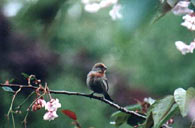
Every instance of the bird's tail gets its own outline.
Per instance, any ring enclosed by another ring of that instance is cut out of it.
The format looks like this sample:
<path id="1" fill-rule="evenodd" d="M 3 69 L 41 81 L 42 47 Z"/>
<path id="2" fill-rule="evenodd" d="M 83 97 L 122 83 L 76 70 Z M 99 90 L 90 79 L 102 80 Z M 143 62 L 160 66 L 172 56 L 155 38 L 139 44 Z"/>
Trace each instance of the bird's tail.
<path id="1" fill-rule="evenodd" d="M 113 100 L 112 100 L 107 92 L 105 92 L 104 95 L 105 99 L 109 100 L 109 101 L 113 102 Z"/>

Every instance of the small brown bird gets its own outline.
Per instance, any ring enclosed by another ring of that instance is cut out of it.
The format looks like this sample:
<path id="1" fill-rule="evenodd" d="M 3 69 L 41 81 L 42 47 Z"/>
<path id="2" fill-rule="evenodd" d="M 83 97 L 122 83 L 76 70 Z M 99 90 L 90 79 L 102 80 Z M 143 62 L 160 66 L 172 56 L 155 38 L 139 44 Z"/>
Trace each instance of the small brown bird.
<path id="1" fill-rule="evenodd" d="M 107 67 L 102 63 L 96 63 L 93 67 L 91 71 L 88 73 L 87 78 L 87 82 L 86 80 L 87 86 L 94 92 L 91 94 L 96 93 L 103 94 L 105 98 L 106 99 L 110 101 L 113 101 L 108 94 L 108 88 L 109 90 L 107 79 L 105 74 Z"/>

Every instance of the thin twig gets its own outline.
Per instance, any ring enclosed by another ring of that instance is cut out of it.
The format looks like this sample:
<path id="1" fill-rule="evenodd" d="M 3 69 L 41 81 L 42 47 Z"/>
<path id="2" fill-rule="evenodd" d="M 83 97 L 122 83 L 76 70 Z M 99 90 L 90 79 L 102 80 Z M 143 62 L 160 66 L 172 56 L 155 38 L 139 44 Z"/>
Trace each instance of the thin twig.
<path id="1" fill-rule="evenodd" d="M 13 128 L 15 128 L 15 121 L 13 113 L 14 115 L 13 111 L 11 114 L 12 118 Z"/>
<path id="2" fill-rule="evenodd" d="M 26 96 L 28 97 L 24 99 L 24 101 L 17 106 L 16 109 L 20 109 L 25 102 L 36 92 L 33 91 L 30 95 Z"/>
<path id="3" fill-rule="evenodd" d="M 23 121 L 22 121 L 24 125 L 24 128 L 28 127 L 27 126 L 26 123 L 27 125 L 27 119 L 29 112 L 28 110 L 25 116 Z"/>
<path id="4" fill-rule="evenodd" d="M 30 109 L 35 102 L 46 94 L 46 91 L 44 91 L 44 93 L 37 97 L 29 106 L 26 110 L 27 112 L 25 116 L 23 121 L 24 125 L 24 128 L 28 127 L 26 126 L 27 122 L 27 119 Z"/>
<path id="5" fill-rule="evenodd" d="M 28 80 L 28 86 L 31 86 L 31 79 L 34 78 L 36 79 L 35 75 L 30 75 L 27 80 Z"/>
<path id="6" fill-rule="evenodd" d="M 43 94 L 37 97 L 29 106 L 26 111 L 30 111 L 30 109 L 35 102 L 39 99 L 45 95 L 45 93 L 43 93 Z"/>
<path id="7" fill-rule="evenodd" d="M 115 103 L 105 99 L 105 98 L 97 96 L 96 96 L 89 94 L 82 93 L 76 92 L 65 91 L 63 90 L 64 91 L 60 90 L 49 90 L 50 93 L 55 94 L 73 95 L 86 97 L 98 100 L 110 105 L 111 106 L 119 110 L 120 111 L 125 113 L 134 115 L 140 117 L 144 119 L 146 119 L 146 116 L 143 115 L 136 112 L 132 111 L 129 110 L 124 107 L 122 107 L 119 105 Z M 39 87 L 25 85 L 13 84 L 0 84 L 0 86 L 5 87 L 3 86 L 16 87 L 25 88 L 35 90 Z M 45 90 L 41 90 L 39 91 L 43 91 Z"/>
<path id="8" fill-rule="evenodd" d="M 9 110 L 7 114 L 7 115 L 9 119 L 9 115 L 11 111 L 12 113 L 13 103 L 14 101 L 16 96 L 19 92 L 20 90 L 21 92 L 21 88 L 19 88 L 15 93 L 13 96 Z"/>
<path id="9" fill-rule="evenodd" d="M 45 83 L 45 89 L 48 94 L 48 95 L 51 101 L 52 97 L 50 93 L 50 90 L 47 85 L 47 83 Z"/>
<path id="10" fill-rule="evenodd" d="M 17 94 L 21 91 L 21 87 L 19 85 L 19 89 L 14 93 L 11 103 L 9 110 L 7 114 L 7 118 L 9 122 L 9 114 L 12 113 L 12 117 L 13 127 L 15 128 L 15 123 L 13 115 L 13 104 Z"/>

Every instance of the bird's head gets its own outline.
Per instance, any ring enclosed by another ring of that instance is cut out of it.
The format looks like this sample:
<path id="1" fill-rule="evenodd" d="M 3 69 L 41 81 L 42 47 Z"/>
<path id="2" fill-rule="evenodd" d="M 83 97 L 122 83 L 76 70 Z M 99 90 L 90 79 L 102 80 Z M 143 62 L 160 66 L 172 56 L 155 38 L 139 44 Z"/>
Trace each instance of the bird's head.
<path id="1" fill-rule="evenodd" d="M 105 73 L 107 68 L 103 63 L 97 63 L 93 66 L 92 71 L 95 71 L 101 73 Z"/>

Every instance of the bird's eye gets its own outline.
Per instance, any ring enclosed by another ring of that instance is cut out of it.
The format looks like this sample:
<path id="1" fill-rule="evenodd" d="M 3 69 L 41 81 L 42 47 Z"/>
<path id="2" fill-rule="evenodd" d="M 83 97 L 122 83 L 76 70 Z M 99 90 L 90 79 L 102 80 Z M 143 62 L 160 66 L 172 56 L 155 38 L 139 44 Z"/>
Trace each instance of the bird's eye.
<path id="1" fill-rule="evenodd" d="M 104 66 L 102 65 L 101 65 L 98 67 L 102 70 L 108 69 Z"/>

